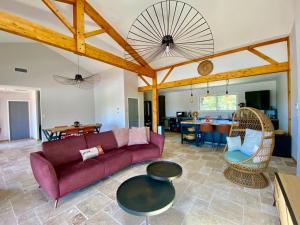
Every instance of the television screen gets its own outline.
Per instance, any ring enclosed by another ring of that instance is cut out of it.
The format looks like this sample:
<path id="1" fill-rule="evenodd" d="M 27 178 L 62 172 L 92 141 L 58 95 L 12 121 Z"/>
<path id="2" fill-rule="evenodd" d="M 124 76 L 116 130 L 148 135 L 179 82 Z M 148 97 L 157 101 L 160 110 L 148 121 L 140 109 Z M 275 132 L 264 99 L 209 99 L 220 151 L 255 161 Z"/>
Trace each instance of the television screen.
<path id="1" fill-rule="evenodd" d="M 264 91 L 259 91 L 245 92 L 246 106 L 249 107 L 258 108 L 256 109 L 265 110 L 270 109 L 270 90 L 262 90 Z"/>

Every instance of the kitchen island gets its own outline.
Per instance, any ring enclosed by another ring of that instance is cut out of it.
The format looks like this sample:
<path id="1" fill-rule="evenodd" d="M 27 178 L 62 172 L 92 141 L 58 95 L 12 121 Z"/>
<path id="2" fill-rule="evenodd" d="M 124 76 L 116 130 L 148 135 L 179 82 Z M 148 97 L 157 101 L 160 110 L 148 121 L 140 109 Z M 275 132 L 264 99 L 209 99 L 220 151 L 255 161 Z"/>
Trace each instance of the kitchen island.
<path id="1" fill-rule="evenodd" d="M 199 145 L 199 140 L 201 136 L 200 127 L 201 124 L 209 124 L 213 126 L 214 130 L 213 135 L 212 133 L 214 142 L 219 142 L 219 140 L 221 144 L 226 144 L 226 138 L 223 134 L 222 137 L 217 131 L 217 126 L 220 125 L 232 125 L 232 121 L 230 120 L 225 120 L 221 119 L 213 120 L 206 121 L 205 119 L 202 119 L 198 120 L 190 120 L 182 121 L 181 124 L 181 144 L 186 143 L 190 144 Z M 206 140 L 204 135 L 204 142 L 209 141 L 207 140 Z"/>

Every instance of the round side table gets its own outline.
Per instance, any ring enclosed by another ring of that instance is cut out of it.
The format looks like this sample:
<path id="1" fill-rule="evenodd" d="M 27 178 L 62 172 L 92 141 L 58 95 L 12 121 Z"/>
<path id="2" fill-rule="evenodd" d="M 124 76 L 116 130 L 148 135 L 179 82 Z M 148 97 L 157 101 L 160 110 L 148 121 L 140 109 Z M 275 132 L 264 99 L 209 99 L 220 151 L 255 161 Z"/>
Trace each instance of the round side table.
<path id="1" fill-rule="evenodd" d="M 164 181 L 168 181 L 172 182 L 174 179 L 179 178 L 182 174 L 182 167 L 176 163 L 175 162 L 165 161 L 157 161 L 152 163 L 147 166 L 147 175 L 154 179 Z"/>
<path id="2" fill-rule="evenodd" d="M 175 190 L 173 184 L 169 182 L 152 179 L 152 178 L 146 175 L 139 175 L 131 178 L 123 182 L 119 187 L 117 191 L 117 201 L 120 207 L 125 211 L 130 214 L 138 216 L 145 216 L 147 225 L 149 224 L 149 216 L 157 215 L 164 212 L 169 209 L 172 205 L 174 201 L 175 197 Z"/>

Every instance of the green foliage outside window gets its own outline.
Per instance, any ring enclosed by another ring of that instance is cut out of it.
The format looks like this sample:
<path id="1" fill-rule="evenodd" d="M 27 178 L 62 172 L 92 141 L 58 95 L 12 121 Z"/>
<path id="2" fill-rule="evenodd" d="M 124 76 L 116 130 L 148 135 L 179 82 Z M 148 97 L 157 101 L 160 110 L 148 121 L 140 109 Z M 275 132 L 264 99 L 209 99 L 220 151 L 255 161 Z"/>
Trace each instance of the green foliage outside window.
<path id="1" fill-rule="evenodd" d="M 223 95 L 221 96 L 207 96 L 201 97 L 200 102 L 200 110 L 203 111 L 217 111 L 236 110 L 237 100 L 237 96 L 235 95 Z"/>

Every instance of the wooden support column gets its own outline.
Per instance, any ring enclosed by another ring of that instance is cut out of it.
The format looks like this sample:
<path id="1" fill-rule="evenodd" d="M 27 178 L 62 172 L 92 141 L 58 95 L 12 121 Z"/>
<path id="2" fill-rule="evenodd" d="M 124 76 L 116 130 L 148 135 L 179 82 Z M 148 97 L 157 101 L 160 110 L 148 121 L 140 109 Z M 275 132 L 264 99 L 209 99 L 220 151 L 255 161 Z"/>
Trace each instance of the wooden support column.
<path id="1" fill-rule="evenodd" d="M 84 22 L 84 13 L 85 0 L 76 0 L 73 9 L 73 16 L 75 31 L 74 37 L 76 41 L 76 45 L 77 49 L 78 52 L 84 54 L 85 52 L 85 41 Z"/>
<path id="2" fill-rule="evenodd" d="M 153 132 L 157 133 L 158 119 L 159 115 L 158 97 L 157 80 L 157 74 L 155 74 L 155 75 L 152 79 L 152 128 Z"/>
<path id="3" fill-rule="evenodd" d="M 288 134 L 291 134 L 292 124 L 291 126 L 292 114 L 292 97 L 291 76 L 291 69 L 290 54 L 290 39 L 289 37 L 287 42 L 288 60 L 288 68 L 289 66 L 287 73 L 287 80 L 288 98 Z"/>

